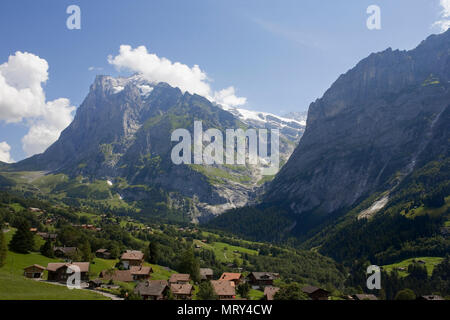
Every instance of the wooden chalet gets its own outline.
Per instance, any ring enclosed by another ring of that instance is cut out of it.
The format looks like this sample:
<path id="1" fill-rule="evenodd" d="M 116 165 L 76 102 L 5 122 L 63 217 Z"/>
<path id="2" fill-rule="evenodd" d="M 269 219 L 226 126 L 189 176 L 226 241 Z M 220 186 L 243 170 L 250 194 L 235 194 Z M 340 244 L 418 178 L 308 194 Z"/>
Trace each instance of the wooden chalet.
<path id="1" fill-rule="evenodd" d="M 151 267 L 149 266 L 131 266 L 130 269 L 131 274 L 134 280 L 136 281 L 147 280 L 149 279 L 151 274 L 153 271 Z"/>
<path id="2" fill-rule="evenodd" d="M 125 269 L 129 269 L 132 266 L 141 266 L 143 262 L 144 256 L 144 255 L 141 251 L 133 250 L 128 250 L 122 254 L 120 258 L 120 260 Z"/>
<path id="3" fill-rule="evenodd" d="M 200 277 L 202 281 L 207 281 L 212 280 L 213 276 L 213 270 L 209 268 L 200 268 Z"/>
<path id="4" fill-rule="evenodd" d="M 135 293 L 140 295 L 144 300 L 163 300 L 167 297 L 169 290 L 169 286 L 167 281 L 163 280 L 147 280 L 149 281 L 140 282 L 136 287 L 134 291 Z"/>
<path id="5" fill-rule="evenodd" d="M 308 295 L 312 300 L 328 300 L 328 298 L 330 294 L 328 291 L 314 286 L 307 286 L 303 288 L 302 287 L 302 291 Z"/>
<path id="6" fill-rule="evenodd" d="M 192 299 L 193 287 L 191 284 L 171 284 L 170 287 L 171 292 L 175 299 L 180 300 L 190 300 Z"/>
<path id="7" fill-rule="evenodd" d="M 30 278 L 37 279 L 42 278 L 44 272 L 46 268 L 37 264 L 35 264 L 24 268 L 24 276 L 28 278 Z"/>
<path id="8" fill-rule="evenodd" d="M 77 267 L 80 272 L 80 281 L 89 281 L 89 270 L 90 262 L 73 262 L 71 263 L 48 263 L 47 267 L 48 275 L 48 280 L 58 282 L 66 282 L 68 278 L 72 274 L 67 272 L 67 269 L 70 268 L 74 271 L 77 271 Z"/>
<path id="9" fill-rule="evenodd" d="M 253 286 L 265 287 L 266 286 L 273 286 L 273 282 L 274 280 L 279 278 L 279 274 L 275 273 L 267 272 L 253 272 L 248 275 L 248 282 Z"/>
<path id="10" fill-rule="evenodd" d="M 188 274 L 172 274 L 169 280 L 169 283 L 170 285 L 175 284 L 188 284 L 190 280 L 190 275 Z"/>
<path id="11" fill-rule="evenodd" d="M 240 273 L 223 273 L 219 279 L 220 280 L 229 281 L 233 283 L 235 287 L 244 282 L 244 276 Z"/>
<path id="12" fill-rule="evenodd" d="M 235 289 L 235 287 L 232 281 L 224 280 L 212 280 L 211 283 L 212 286 L 216 296 L 217 296 L 219 300 L 224 300 L 235 299 L 236 294 Z"/>

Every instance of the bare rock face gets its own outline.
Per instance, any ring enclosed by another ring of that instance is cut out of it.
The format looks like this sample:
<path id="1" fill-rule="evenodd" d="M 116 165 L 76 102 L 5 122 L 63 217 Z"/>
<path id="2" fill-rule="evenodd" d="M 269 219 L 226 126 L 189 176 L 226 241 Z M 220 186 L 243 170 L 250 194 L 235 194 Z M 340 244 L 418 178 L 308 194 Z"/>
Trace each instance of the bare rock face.
<path id="1" fill-rule="evenodd" d="M 109 180 L 113 186 L 120 185 L 120 189 L 114 190 L 122 200 L 132 203 L 137 203 L 143 208 L 154 208 L 162 204 L 180 212 L 186 212 L 193 222 L 206 220 L 228 209 L 243 206 L 256 197 L 260 188 L 258 171 L 251 167 L 237 168 L 222 166 L 206 166 L 174 165 L 171 160 L 171 150 L 176 143 L 171 141 L 171 133 L 178 128 L 185 128 L 192 132 L 194 121 L 201 120 L 203 124 L 203 130 L 214 128 L 221 130 L 249 127 L 258 128 L 273 128 L 265 124 L 272 123 L 277 124 L 279 119 L 263 121 L 256 123 L 243 122 L 238 116 L 212 103 L 203 97 L 186 93 L 165 83 L 149 83 L 141 75 L 137 74 L 127 78 L 115 78 L 108 76 L 97 76 L 86 98 L 79 108 L 73 121 L 61 134 L 60 138 L 42 154 L 37 155 L 13 165 L 13 170 L 39 170 L 51 173 L 63 173 L 73 177 L 82 176 L 86 181 Z M 290 123 L 292 127 L 283 131 L 281 145 L 282 159 L 287 160 L 303 132 L 304 127 L 294 120 L 284 119 L 285 123 Z"/>
<path id="2" fill-rule="evenodd" d="M 314 215 L 324 217 L 345 208 L 349 208 L 368 195 L 374 192 L 391 192 L 403 177 L 428 160 L 448 152 L 448 141 L 437 128 L 445 119 L 450 103 L 450 30 L 443 34 L 431 36 L 412 51 L 393 51 L 389 49 L 380 53 L 372 54 L 339 78 L 322 97 L 310 105 L 305 132 L 298 146 L 289 160 L 269 186 L 263 202 L 281 204 L 302 216 Z"/>

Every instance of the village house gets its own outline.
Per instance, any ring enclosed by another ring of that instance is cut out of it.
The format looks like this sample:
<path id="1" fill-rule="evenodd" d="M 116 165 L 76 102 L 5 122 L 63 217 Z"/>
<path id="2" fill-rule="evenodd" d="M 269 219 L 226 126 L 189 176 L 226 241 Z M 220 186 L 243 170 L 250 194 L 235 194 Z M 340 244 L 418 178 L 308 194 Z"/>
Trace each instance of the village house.
<path id="1" fill-rule="evenodd" d="M 169 284 L 188 284 L 190 280 L 190 275 L 188 274 L 172 274 L 169 280 Z"/>
<path id="2" fill-rule="evenodd" d="M 267 286 L 264 289 L 264 295 L 265 299 L 270 301 L 275 299 L 274 298 L 275 294 L 281 289 L 277 287 Z"/>
<path id="3" fill-rule="evenodd" d="M 29 207 L 31 208 L 28 208 L 30 212 L 36 213 L 40 213 L 44 211 L 39 208 Z"/>
<path id="4" fill-rule="evenodd" d="M 147 280 L 149 281 L 140 282 L 136 287 L 134 291 L 135 293 L 140 295 L 144 300 L 164 300 L 167 296 L 169 291 L 169 287 L 167 281 L 163 280 Z"/>
<path id="5" fill-rule="evenodd" d="M 42 278 L 44 272 L 46 268 L 37 264 L 35 264 L 24 268 L 24 276 L 28 278 L 30 278 L 37 279 Z"/>
<path id="6" fill-rule="evenodd" d="M 375 295 L 371 294 L 356 294 L 352 296 L 354 300 L 378 300 L 378 299 Z"/>
<path id="7" fill-rule="evenodd" d="M 212 280 L 211 283 L 212 286 L 216 296 L 217 296 L 219 300 L 221 300 L 234 299 L 236 295 L 235 291 L 235 287 L 231 281 L 223 280 Z"/>
<path id="8" fill-rule="evenodd" d="M 149 279 L 151 274 L 153 271 L 151 267 L 149 266 L 132 266 L 130 269 L 130 271 L 135 281 L 147 280 Z"/>
<path id="9" fill-rule="evenodd" d="M 80 274 L 80 281 L 89 281 L 89 270 L 90 262 L 74 262 L 72 263 L 48 263 L 47 267 L 48 275 L 48 280 L 58 282 L 66 282 L 71 273 L 68 273 L 67 270 L 69 268 L 74 271 L 78 271 L 79 268 Z"/>
<path id="10" fill-rule="evenodd" d="M 37 233 L 37 228 L 30 228 L 29 231 L 33 233 Z"/>
<path id="11" fill-rule="evenodd" d="M 78 248 L 76 247 L 54 247 L 53 252 L 54 250 L 54 254 L 56 257 L 65 258 L 70 258 L 76 256 L 79 252 Z"/>
<path id="12" fill-rule="evenodd" d="M 213 270 L 210 268 L 200 268 L 200 276 L 202 281 L 205 281 L 212 280 L 213 276 Z"/>
<path id="13" fill-rule="evenodd" d="M 111 257 L 111 253 L 108 250 L 108 249 L 101 248 L 101 249 L 96 250 L 95 254 L 97 258 L 108 259 L 112 258 Z"/>
<path id="14" fill-rule="evenodd" d="M 326 290 L 313 286 L 307 286 L 303 288 L 302 287 L 302 291 L 308 295 L 312 300 L 328 300 L 328 297 L 330 293 Z"/>
<path id="15" fill-rule="evenodd" d="M 103 270 L 99 275 L 100 278 L 105 281 L 110 281 L 117 282 L 115 281 L 124 282 L 133 282 L 134 280 L 133 276 L 130 270 Z"/>
<path id="16" fill-rule="evenodd" d="M 279 274 L 275 273 L 267 272 L 253 272 L 248 275 L 248 279 L 249 283 L 253 286 L 260 287 L 269 286 L 273 286 L 273 282 L 274 280 L 279 278 Z"/>
<path id="17" fill-rule="evenodd" d="M 171 292 L 175 299 L 180 300 L 190 300 L 192 299 L 193 287 L 191 284 L 171 284 L 170 287 Z"/>
<path id="18" fill-rule="evenodd" d="M 244 282 L 244 276 L 240 273 L 223 273 L 219 279 L 219 280 L 223 280 L 232 282 L 235 287 Z"/>
<path id="19" fill-rule="evenodd" d="M 132 250 L 128 250 L 122 254 L 120 258 L 120 260 L 122 264 L 125 269 L 129 269 L 132 266 L 141 266 L 143 262 L 144 256 L 144 254 L 140 251 Z"/>
<path id="20" fill-rule="evenodd" d="M 36 234 L 40 236 L 43 240 L 48 240 L 55 241 L 57 237 L 57 234 L 44 232 L 37 232 Z"/>

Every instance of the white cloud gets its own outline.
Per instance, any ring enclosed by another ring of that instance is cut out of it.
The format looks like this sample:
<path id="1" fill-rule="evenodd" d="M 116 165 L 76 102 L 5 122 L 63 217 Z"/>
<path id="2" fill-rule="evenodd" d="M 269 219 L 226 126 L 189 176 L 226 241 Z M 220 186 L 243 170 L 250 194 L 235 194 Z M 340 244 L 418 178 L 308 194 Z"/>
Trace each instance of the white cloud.
<path id="1" fill-rule="evenodd" d="M 14 161 L 11 157 L 10 152 L 11 148 L 9 144 L 5 142 L 0 142 L 0 161 L 8 163 L 14 162 Z"/>
<path id="2" fill-rule="evenodd" d="M 187 92 L 198 94 L 218 103 L 235 103 L 228 106 L 240 105 L 246 103 L 246 98 L 235 97 L 233 87 L 214 93 L 210 86 L 207 74 L 197 65 L 190 67 L 184 64 L 177 62 L 173 62 L 163 57 L 161 58 L 154 54 L 148 52 L 146 46 L 140 46 L 134 49 L 128 45 L 120 45 L 119 54 L 113 57 L 111 54 L 108 58 L 108 62 L 113 65 L 119 70 L 124 69 L 140 73 L 150 82 L 165 82 L 172 86 L 180 88 L 183 92 Z M 222 100 L 214 100 L 217 98 Z"/>
<path id="3" fill-rule="evenodd" d="M 33 121 L 28 133 L 22 139 L 23 150 L 30 156 L 35 154 L 44 152 L 49 146 L 59 138 L 61 131 L 65 129 L 71 122 L 73 118 L 72 114 L 75 109 L 74 107 L 70 105 L 70 101 L 64 98 L 60 98 L 46 103 L 45 108 L 45 112 L 41 117 L 36 119 Z"/>
<path id="4" fill-rule="evenodd" d="M 242 97 L 237 97 L 235 94 L 235 88 L 232 86 L 214 93 L 214 96 L 213 100 L 217 103 L 223 105 L 227 107 L 232 107 L 236 106 L 243 105 L 246 103 L 246 98 Z"/>
<path id="5" fill-rule="evenodd" d="M 443 9 L 440 14 L 440 20 L 437 21 L 432 25 L 440 27 L 442 33 L 443 32 L 447 31 L 450 27 L 450 0 L 440 0 L 440 4 Z"/>
<path id="6" fill-rule="evenodd" d="M 10 55 L 7 62 L 0 65 L 0 121 L 4 121 L 7 123 L 13 123 L 22 122 L 29 127 L 29 131 L 26 136 L 22 139 L 22 147 L 28 156 L 45 151 L 48 146 L 57 140 L 61 131 L 72 121 L 74 108 L 67 99 L 62 98 L 51 101 L 46 101 L 45 93 L 42 85 L 48 80 L 48 65 L 47 61 L 33 54 L 27 52 L 23 53 L 18 51 L 14 55 Z"/>

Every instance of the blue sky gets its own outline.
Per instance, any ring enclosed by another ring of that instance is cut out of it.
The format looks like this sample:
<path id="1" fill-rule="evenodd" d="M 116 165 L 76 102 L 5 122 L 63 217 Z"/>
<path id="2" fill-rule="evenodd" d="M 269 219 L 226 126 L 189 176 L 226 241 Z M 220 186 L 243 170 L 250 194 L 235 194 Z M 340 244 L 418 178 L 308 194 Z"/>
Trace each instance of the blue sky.
<path id="1" fill-rule="evenodd" d="M 8 61 L 8 57 L 18 51 L 31 53 L 48 61 L 48 79 L 43 87 L 47 101 L 63 98 L 69 99 L 72 106 L 78 107 L 85 97 L 96 74 L 119 75 L 118 71 L 107 60 L 108 55 L 118 55 L 120 45 L 126 44 L 134 48 L 144 45 L 149 52 L 190 66 L 198 65 L 210 80 L 210 86 L 216 91 L 232 86 L 236 89 L 236 95 L 247 98 L 245 108 L 282 114 L 291 111 L 303 111 L 331 85 L 339 76 L 372 52 L 381 51 L 389 47 L 396 49 L 412 49 L 430 34 L 440 32 L 439 27 L 431 27 L 439 19 L 442 8 L 439 0 L 347 0 L 343 1 L 327 0 L 188 0 L 119 1 L 109 0 L 1 0 L 0 5 L 0 65 Z M 23 150 L 23 138 L 30 130 L 31 123 L 25 118 L 12 124 L 0 119 L 0 142 L 6 142 L 10 147 L 10 156 L 17 161 L 31 153 Z M 81 30 L 67 30 L 66 25 L 66 8 L 74 3 L 81 8 Z M 381 30 L 367 30 L 367 7 L 373 4 L 381 6 Z"/>

